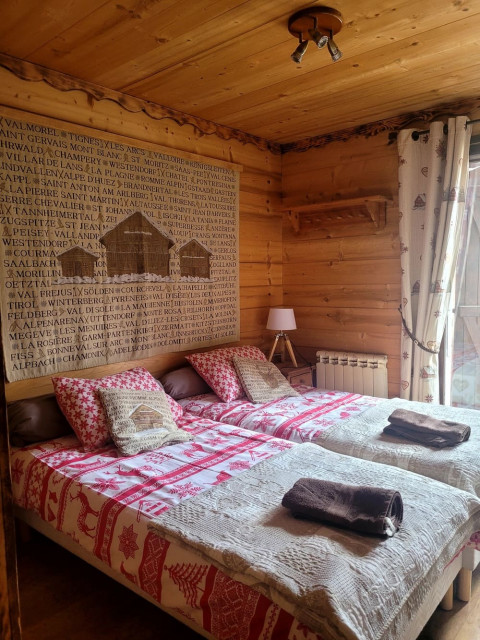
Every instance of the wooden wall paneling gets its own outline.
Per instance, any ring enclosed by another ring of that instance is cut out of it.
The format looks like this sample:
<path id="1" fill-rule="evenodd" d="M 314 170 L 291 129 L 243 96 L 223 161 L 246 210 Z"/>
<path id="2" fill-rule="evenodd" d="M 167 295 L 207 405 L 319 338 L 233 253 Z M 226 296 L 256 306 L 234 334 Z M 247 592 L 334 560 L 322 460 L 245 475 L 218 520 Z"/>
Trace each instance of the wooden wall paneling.
<path id="1" fill-rule="evenodd" d="M 269 193 L 253 193 L 244 189 L 242 185 L 241 189 L 242 193 L 242 202 L 241 206 L 243 211 L 253 213 L 257 212 L 260 210 L 268 212 L 272 212 L 280 208 L 280 203 L 275 201 Z"/>
<path id="2" fill-rule="evenodd" d="M 332 142 L 324 147 L 311 149 L 302 153 L 288 152 L 282 158 L 282 181 L 283 203 L 286 210 L 291 206 L 377 194 L 392 199 L 398 195 L 398 157 L 396 144 L 389 144 L 388 132 L 384 132 L 369 138 L 354 137 L 346 141 Z"/>
<path id="3" fill-rule="evenodd" d="M 240 224 L 240 258 L 241 262 L 273 262 L 282 263 L 282 219 L 280 213 L 276 216 L 267 216 L 257 213 L 245 213 L 241 215 Z"/>
<path id="4" fill-rule="evenodd" d="M 259 283 L 269 286 L 282 286 L 282 265 L 273 263 L 268 264 L 262 263 L 251 263 L 242 264 L 242 268 L 240 274 L 240 288 L 241 292 L 244 287 L 250 287 L 255 286 Z"/>
<path id="5" fill-rule="evenodd" d="M 382 332 L 386 336 L 396 336 L 398 332 L 398 309 L 340 308 L 336 309 L 331 307 L 327 309 L 319 308 L 300 307 L 295 310 L 297 322 L 303 329 L 308 330 L 316 329 L 320 335 L 327 331 L 332 332 L 345 330 L 360 333 L 367 327 L 371 331 L 378 333 Z"/>
<path id="6" fill-rule="evenodd" d="M 394 258 L 389 259 L 364 259 L 349 263 L 345 260 L 317 261 L 313 260 L 309 262 L 290 264 L 284 269 L 284 286 L 290 286 L 297 284 L 303 285 L 334 284 L 340 285 L 347 284 L 362 284 L 366 282 L 377 284 L 383 284 L 387 282 L 399 282 L 400 278 L 398 271 L 398 261 Z"/>
<path id="7" fill-rule="evenodd" d="M 313 230 L 309 233 L 286 234 L 283 250 L 285 263 L 306 261 L 309 257 L 317 254 L 320 249 L 322 260 L 326 261 L 342 259 L 356 260 L 371 256 L 377 258 L 388 258 L 394 255 L 399 255 L 398 217 L 389 216 L 388 227 L 377 233 L 371 224 L 362 224 L 363 234 L 350 236 L 350 230 L 347 222 L 337 226 L 335 236 L 331 232 L 333 227 Z M 290 224 L 285 221 L 284 228 Z"/>
<path id="8" fill-rule="evenodd" d="M 258 342 L 258 336 L 261 336 L 264 332 L 267 333 L 265 329 L 268 315 L 268 308 L 253 308 L 251 309 L 242 309 L 240 313 L 243 332 L 250 335 L 257 335 L 255 342 Z"/>
<path id="9" fill-rule="evenodd" d="M 259 286 L 245 287 L 241 288 L 241 296 L 240 305 L 242 309 L 259 308 L 263 308 L 267 309 L 276 306 L 281 306 L 283 303 L 283 290 L 282 285 L 271 286 L 265 285 L 257 285 Z"/>
<path id="10" fill-rule="evenodd" d="M 5 388 L 5 373 L 1 333 L 1 317 L 0 319 L 0 454 L 0 637 L 4 640 L 20 640 L 21 635 L 20 622 L 15 538 L 9 457 L 9 443 Z"/>
<path id="11" fill-rule="evenodd" d="M 274 240 L 270 239 L 273 234 L 269 235 L 268 233 L 271 229 L 272 225 L 264 225 L 259 223 L 254 236 L 251 236 L 249 241 L 240 245 L 240 262 L 243 263 L 257 261 L 268 263 L 274 262 L 280 264 L 282 263 L 282 251 L 281 240 Z M 259 231 L 264 226 L 266 227 L 266 235 L 261 237 Z M 240 226 L 241 230 L 240 233 L 242 234 L 247 225 L 242 223 Z M 276 224 L 279 229 L 280 226 L 280 218 L 278 218 Z"/>
<path id="12" fill-rule="evenodd" d="M 400 284 L 369 284 L 357 285 L 336 285 L 324 284 L 316 286 L 308 285 L 294 285 L 284 288 L 283 297 L 283 304 L 288 307 L 308 307 L 314 309 L 318 307 L 332 308 L 367 308 L 371 309 L 382 308 L 398 308 L 398 301 L 400 297 Z"/>
<path id="13" fill-rule="evenodd" d="M 397 310 L 400 300 L 400 254 L 398 233 L 397 176 L 398 163 L 396 145 L 390 145 L 387 132 L 368 138 L 353 138 L 301 153 L 286 153 L 282 159 L 282 187 L 284 208 L 379 194 L 389 199 L 385 229 L 377 230 L 371 223 L 351 224 L 345 222 L 307 229 L 294 232 L 285 213 L 283 220 L 284 282 L 284 304 L 295 308 L 298 329 L 292 337 L 294 343 L 314 356 L 318 347 L 341 350 L 386 353 L 389 358 L 389 395 L 398 395 L 400 388 L 400 318 Z"/>
<path id="14" fill-rule="evenodd" d="M 369 331 L 368 327 L 364 327 L 362 331 L 350 331 L 345 328 L 338 327 L 336 330 L 324 330 L 320 333 L 317 329 L 297 329 L 296 333 L 290 336 L 295 345 L 306 347 L 310 347 L 315 350 L 324 349 L 339 350 L 349 352 L 355 352 L 395 354 L 400 352 L 400 336 L 386 335 L 382 332 Z"/>

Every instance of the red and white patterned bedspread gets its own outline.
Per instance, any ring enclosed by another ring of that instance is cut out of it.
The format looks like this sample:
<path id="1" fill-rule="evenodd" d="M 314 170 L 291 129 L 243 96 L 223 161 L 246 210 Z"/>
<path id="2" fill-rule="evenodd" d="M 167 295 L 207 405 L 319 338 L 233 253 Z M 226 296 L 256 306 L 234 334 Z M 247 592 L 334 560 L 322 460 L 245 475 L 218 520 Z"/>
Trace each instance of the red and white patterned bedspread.
<path id="1" fill-rule="evenodd" d="M 288 397 L 261 404 L 253 404 L 246 398 L 223 403 L 214 393 L 182 399 L 178 401 L 188 412 L 201 417 L 266 434 L 294 442 L 312 441 L 325 430 L 338 422 L 359 414 L 383 399 L 340 391 L 331 391 L 299 385 L 293 387 L 302 395 L 299 397 Z"/>
<path id="2" fill-rule="evenodd" d="M 132 582 L 178 617 L 203 629 L 216 638 L 246 640 L 252 639 L 321 640 L 318 636 L 261 594 L 231 579 L 194 553 L 181 549 L 146 530 L 149 520 L 170 507 L 216 484 L 293 445 L 285 441 L 187 415 L 177 424 L 195 435 L 194 441 L 173 445 L 127 458 L 119 456 L 113 444 L 85 453 L 74 435 L 12 451 L 11 462 L 14 499 L 19 506 L 32 511 Z"/>

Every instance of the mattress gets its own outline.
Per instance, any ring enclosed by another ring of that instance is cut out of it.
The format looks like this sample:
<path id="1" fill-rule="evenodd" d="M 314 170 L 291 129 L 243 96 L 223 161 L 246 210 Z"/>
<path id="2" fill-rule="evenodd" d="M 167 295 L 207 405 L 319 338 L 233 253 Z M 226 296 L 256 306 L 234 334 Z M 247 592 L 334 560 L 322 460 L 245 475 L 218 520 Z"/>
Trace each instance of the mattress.
<path id="1" fill-rule="evenodd" d="M 244 398 L 223 403 L 215 394 L 211 393 L 178 400 L 186 411 L 197 416 L 266 434 L 298 443 L 312 441 L 319 437 L 325 430 L 339 422 L 360 414 L 380 402 L 381 398 L 340 391 L 329 391 L 296 384 L 294 388 L 300 393 L 300 397 L 288 397 L 261 404 L 255 404 Z"/>

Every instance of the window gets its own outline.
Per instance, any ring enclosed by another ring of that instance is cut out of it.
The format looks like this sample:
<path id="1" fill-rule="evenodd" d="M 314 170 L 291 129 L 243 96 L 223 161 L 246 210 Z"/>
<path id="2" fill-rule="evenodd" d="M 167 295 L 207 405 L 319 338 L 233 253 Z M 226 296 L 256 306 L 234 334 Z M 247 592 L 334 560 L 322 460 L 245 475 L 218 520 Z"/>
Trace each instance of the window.
<path id="1" fill-rule="evenodd" d="M 480 136 L 476 136 L 471 139 L 469 180 L 466 197 L 466 203 L 463 233 L 462 250 L 458 261 L 455 281 L 453 287 L 444 346 L 445 352 L 444 403 L 452 405 L 480 409 Z"/>

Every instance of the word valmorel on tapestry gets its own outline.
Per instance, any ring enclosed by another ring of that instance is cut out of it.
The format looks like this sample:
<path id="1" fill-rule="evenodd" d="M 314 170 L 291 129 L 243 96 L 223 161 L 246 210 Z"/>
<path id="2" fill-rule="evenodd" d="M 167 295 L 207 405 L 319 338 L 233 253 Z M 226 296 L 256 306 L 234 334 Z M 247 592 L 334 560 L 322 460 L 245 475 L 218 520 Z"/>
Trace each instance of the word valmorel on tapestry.
<path id="1" fill-rule="evenodd" d="M 13 381 L 55 373 L 233 341 L 239 339 L 238 230 L 238 171 L 228 165 L 220 166 L 194 158 L 178 156 L 157 147 L 145 148 L 3 117 L 0 121 L 0 157 L 1 305 L 3 340 L 8 381 Z"/>

